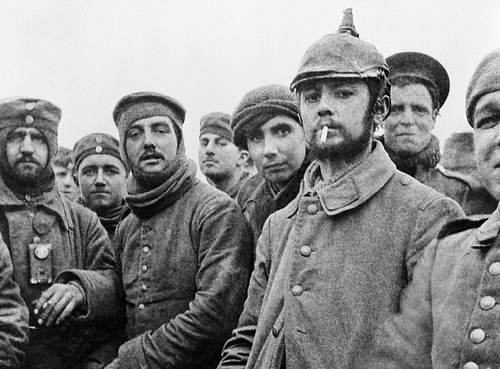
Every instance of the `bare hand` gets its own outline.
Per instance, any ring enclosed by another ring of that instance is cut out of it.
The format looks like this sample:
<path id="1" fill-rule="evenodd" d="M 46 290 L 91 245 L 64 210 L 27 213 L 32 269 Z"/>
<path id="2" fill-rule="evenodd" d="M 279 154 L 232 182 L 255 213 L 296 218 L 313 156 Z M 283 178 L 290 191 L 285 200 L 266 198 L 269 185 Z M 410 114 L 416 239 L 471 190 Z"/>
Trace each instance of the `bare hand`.
<path id="1" fill-rule="evenodd" d="M 43 325 L 50 326 L 55 323 L 57 325 L 61 324 L 65 319 L 71 315 L 74 310 L 82 307 L 85 301 L 85 297 L 79 288 L 71 284 L 65 284 L 55 283 L 50 288 L 43 292 L 36 304 L 34 312 L 38 315 L 38 324 Z"/>

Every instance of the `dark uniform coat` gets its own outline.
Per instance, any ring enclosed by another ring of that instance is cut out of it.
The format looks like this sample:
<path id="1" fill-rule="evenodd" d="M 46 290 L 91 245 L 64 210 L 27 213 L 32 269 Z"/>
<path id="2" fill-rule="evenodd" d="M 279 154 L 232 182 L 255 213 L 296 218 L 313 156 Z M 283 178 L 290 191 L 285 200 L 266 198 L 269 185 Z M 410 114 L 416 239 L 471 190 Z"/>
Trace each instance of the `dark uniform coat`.
<path id="1" fill-rule="evenodd" d="M 54 186 L 52 190 L 39 197 L 33 198 L 27 195 L 22 199 L 15 196 L 2 182 L 0 188 L 0 225 L 1 233 L 10 251 L 13 265 L 14 279 L 19 285 L 22 296 L 30 311 L 30 324 L 33 328 L 30 333 L 30 348 L 45 346 L 31 355 L 34 366 L 59 368 L 53 349 L 71 359 L 80 354 L 85 356 L 84 347 L 90 351 L 90 345 L 82 341 L 83 347 L 77 343 L 78 339 L 73 333 L 81 331 L 81 326 L 70 335 L 68 331 L 54 328 L 42 328 L 37 325 L 37 319 L 33 312 L 34 305 L 43 291 L 56 281 L 65 282 L 72 278 L 80 279 L 83 286 L 93 286 L 93 295 L 91 301 L 96 303 L 88 306 L 88 310 L 85 316 L 81 316 L 79 320 L 101 320 L 113 317 L 117 310 L 117 296 L 107 292 L 114 289 L 113 282 L 115 259 L 107 233 L 101 225 L 95 213 L 62 197 Z M 73 272 L 61 273 L 74 268 Z"/>
<path id="2" fill-rule="evenodd" d="M 318 171 L 318 164 L 314 161 L 304 175 L 304 185 L 298 197 L 286 207 L 270 216 L 265 225 L 257 247 L 257 257 L 248 292 L 248 297 L 237 328 L 225 347 L 224 356 L 219 368 L 271 368 L 281 368 L 285 362 L 287 368 L 350 368 L 356 357 L 364 352 L 377 325 L 391 313 L 398 310 L 401 293 L 412 277 L 413 268 L 422 250 L 437 234 L 442 225 L 449 220 L 463 216 L 463 212 L 456 203 L 397 170 L 378 141 L 373 151 L 363 162 L 337 181 L 326 185 L 316 192 L 311 186 L 311 179 Z"/>
<path id="3" fill-rule="evenodd" d="M 483 368 L 498 368 L 500 361 L 500 311 L 498 303 L 500 296 L 500 209 L 498 209 L 487 219 L 467 219 L 450 223 L 441 231 L 439 236 L 426 250 L 415 271 L 414 281 L 407 291 L 401 313 L 385 324 L 376 337 L 376 346 L 372 353 L 360 362 L 359 368 L 443 369 L 456 368 L 474 369 Z"/>
<path id="4" fill-rule="evenodd" d="M 212 368 L 217 365 L 223 344 L 229 337 L 242 310 L 251 269 L 252 242 L 250 230 L 237 204 L 225 194 L 211 186 L 200 182 L 196 177 L 196 165 L 190 161 L 189 167 L 185 173 L 177 173 L 178 177 L 169 179 L 166 184 L 172 186 L 164 193 L 156 211 L 139 217 L 134 211 L 123 220 L 118 227 L 114 242 L 119 250 L 119 268 L 121 272 L 127 312 L 127 335 L 130 340 L 119 349 L 119 368 Z"/>
<path id="5" fill-rule="evenodd" d="M 24 361 L 28 343 L 28 310 L 25 303 L 21 297 L 19 287 L 13 280 L 13 270 L 9 252 L 5 244 L 0 238 L 0 338 L 0 368 L 19 368 Z"/>

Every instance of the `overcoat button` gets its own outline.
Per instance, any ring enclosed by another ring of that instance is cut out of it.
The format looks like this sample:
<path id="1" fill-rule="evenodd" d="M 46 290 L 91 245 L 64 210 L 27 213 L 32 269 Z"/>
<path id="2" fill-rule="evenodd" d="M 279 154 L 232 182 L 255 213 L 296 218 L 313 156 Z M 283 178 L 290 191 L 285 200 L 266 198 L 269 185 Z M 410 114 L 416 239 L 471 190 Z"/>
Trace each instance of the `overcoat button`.
<path id="1" fill-rule="evenodd" d="M 470 334 L 470 338 L 473 343 L 481 343 L 485 338 L 485 333 L 482 329 L 478 328 L 479 329 L 474 329 Z"/>
<path id="2" fill-rule="evenodd" d="M 292 294 L 295 296 L 300 296 L 302 294 L 303 290 L 301 286 L 297 285 L 293 286 L 292 290 Z"/>
<path id="3" fill-rule="evenodd" d="M 464 369 L 477 369 L 479 368 L 477 364 L 473 362 L 468 362 L 464 365 Z"/>
<path id="4" fill-rule="evenodd" d="M 489 268 L 489 272 L 493 275 L 499 275 L 500 273 L 500 262 L 495 262 L 491 264 Z"/>
<path id="5" fill-rule="evenodd" d="M 493 297 L 489 296 L 483 296 L 485 297 L 481 298 L 480 303 L 481 308 L 488 310 L 494 307 L 496 303 L 495 299 Z"/>
<path id="6" fill-rule="evenodd" d="M 317 205 L 313 204 L 309 204 L 307 208 L 307 212 L 311 215 L 313 215 L 317 213 L 318 212 L 318 208 Z"/>
<path id="7" fill-rule="evenodd" d="M 302 255 L 306 257 L 310 256 L 312 251 L 310 247 L 308 246 L 302 246 L 300 250 L 301 254 Z"/>

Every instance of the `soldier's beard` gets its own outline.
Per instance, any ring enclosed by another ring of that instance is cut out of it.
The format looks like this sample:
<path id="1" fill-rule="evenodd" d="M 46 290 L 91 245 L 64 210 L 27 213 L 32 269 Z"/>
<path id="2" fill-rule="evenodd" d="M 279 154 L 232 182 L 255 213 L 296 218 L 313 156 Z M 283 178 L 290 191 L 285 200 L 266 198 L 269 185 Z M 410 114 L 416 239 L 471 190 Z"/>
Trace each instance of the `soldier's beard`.
<path id="1" fill-rule="evenodd" d="M 354 136 L 348 132 L 343 128 L 339 128 L 340 133 L 342 134 L 343 140 L 337 143 L 328 143 L 328 136 L 325 143 L 320 142 L 319 134 L 313 132 L 307 140 L 312 157 L 320 160 L 343 159 L 349 160 L 356 157 L 367 149 L 372 140 L 373 134 L 373 124 L 371 119 L 365 119 L 363 126 L 363 129 L 360 135 Z"/>

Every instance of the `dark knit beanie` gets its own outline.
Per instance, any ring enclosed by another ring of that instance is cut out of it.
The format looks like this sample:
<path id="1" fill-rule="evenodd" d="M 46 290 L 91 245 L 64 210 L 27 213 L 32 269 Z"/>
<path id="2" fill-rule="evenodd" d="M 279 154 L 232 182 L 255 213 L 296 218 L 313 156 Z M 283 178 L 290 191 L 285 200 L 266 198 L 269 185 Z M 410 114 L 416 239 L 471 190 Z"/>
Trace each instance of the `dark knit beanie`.
<path id="1" fill-rule="evenodd" d="M 466 94 L 466 115 L 469 123 L 474 129 L 474 116 L 476 104 L 481 97 L 489 93 L 500 90 L 500 49 L 497 49 L 488 54 L 479 64 L 476 69 L 469 84 Z"/>
<path id="2" fill-rule="evenodd" d="M 227 139 L 231 141 L 232 139 L 232 133 L 230 125 L 230 120 L 231 116 L 228 114 L 220 112 L 212 112 L 202 117 L 200 121 L 200 135 L 207 133 L 215 134 L 219 136 Z"/>
<path id="3" fill-rule="evenodd" d="M 287 87 L 280 85 L 267 85 L 249 91 L 242 99 L 235 109 L 231 117 L 231 128 L 233 132 L 233 141 L 235 145 L 242 149 L 247 150 L 247 137 L 249 132 L 259 128 L 270 119 L 268 118 L 264 121 L 258 117 L 264 114 L 267 118 L 270 114 L 275 116 L 284 115 L 296 120 L 300 125 L 299 112 L 299 104 L 296 96 Z"/>
<path id="4" fill-rule="evenodd" d="M 49 155 L 47 165 L 51 164 L 58 151 L 57 135 L 58 133 L 58 126 L 61 119 L 61 112 L 60 108 L 48 101 L 32 98 L 19 97 L 21 98 L 9 98 L 0 100 L 0 146 L 5 149 L 7 136 L 10 132 L 19 127 L 37 128 L 45 137 L 47 141 Z"/>
<path id="5" fill-rule="evenodd" d="M 119 142 L 115 137 L 105 133 L 93 133 L 85 136 L 76 142 L 73 148 L 73 161 L 76 172 L 77 171 L 83 159 L 91 155 L 110 155 L 119 159 L 124 165 L 128 174 L 127 166 L 123 162 L 121 156 Z"/>
<path id="6" fill-rule="evenodd" d="M 155 92 L 138 92 L 127 95 L 118 101 L 113 111 L 113 119 L 118 129 L 121 145 L 121 152 L 123 160 L 128 166 L 129 162 L 125 150 L 125 141 L 126 135 L 132 124 L 138 120 L 158 116 L 164 116 L 168 117 L 173 121 L 178 140 L 178 153 L 184 154 L 184 146 L 182 136 L 182 126 L 185 120 L 186 110 L 180 102 L 171 97 Z"/>

